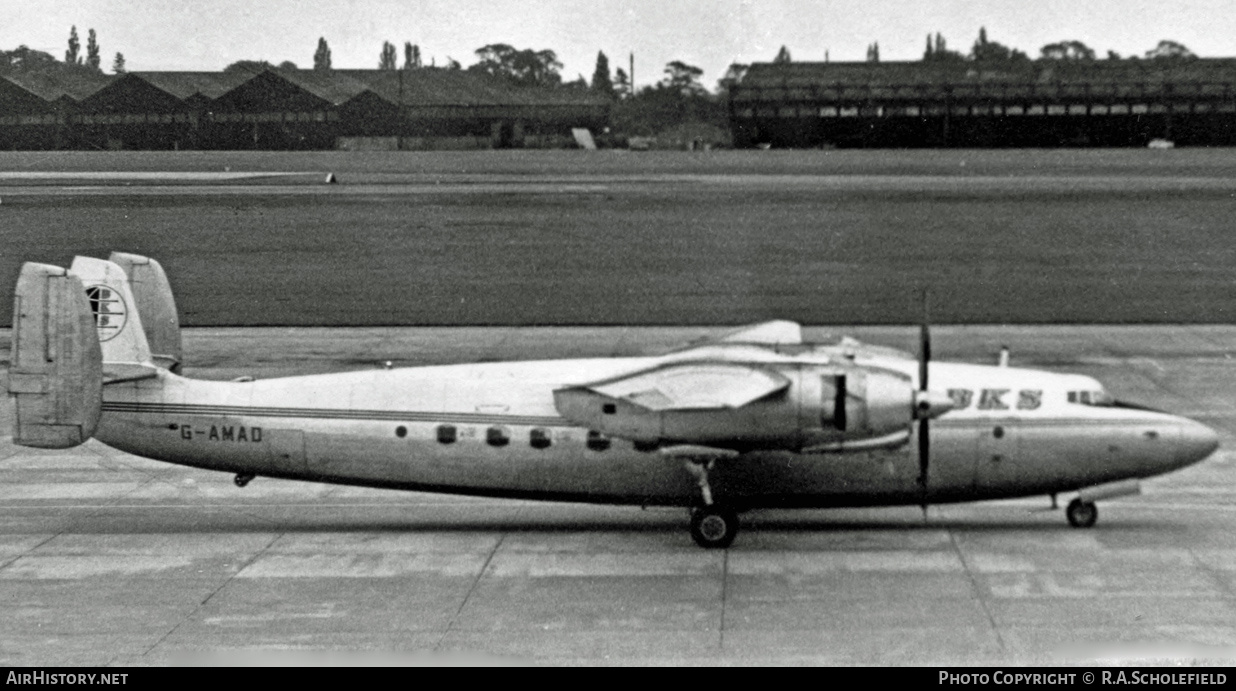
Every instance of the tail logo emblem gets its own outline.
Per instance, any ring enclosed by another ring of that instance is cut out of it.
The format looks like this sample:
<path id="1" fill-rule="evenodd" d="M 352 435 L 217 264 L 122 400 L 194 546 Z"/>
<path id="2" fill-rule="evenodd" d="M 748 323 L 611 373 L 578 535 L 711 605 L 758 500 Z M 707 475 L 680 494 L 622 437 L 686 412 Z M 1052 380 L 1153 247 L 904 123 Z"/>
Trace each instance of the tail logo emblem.
<path id="1" fill-rule="evenodd" d="M 121 332 L 127 322 L 128 308 L 122 296 L 114 290 L 106 286 L 100 285 L 88 286 L 86 292 L 90 307 L 94 317 L 99 340 L 103 342 L 109 341 Z"/>

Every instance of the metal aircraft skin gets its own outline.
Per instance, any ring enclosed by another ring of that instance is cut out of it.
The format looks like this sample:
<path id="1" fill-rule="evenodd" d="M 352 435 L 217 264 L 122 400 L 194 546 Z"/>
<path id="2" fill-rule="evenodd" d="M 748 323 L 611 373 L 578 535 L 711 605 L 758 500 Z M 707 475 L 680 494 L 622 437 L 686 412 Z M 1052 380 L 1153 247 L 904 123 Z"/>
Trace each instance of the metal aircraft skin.
<path id="1" fill-rule="evenodd" d="M 1217 449 L 1217 434 L 1200 422 L 1114 401 L 1092 377 L 1007 367 L 930 361 L 925 326 L 921 357 L 847 340 L 827 345 L 803 344 L 797 323 L 770 322 L 660 356 L 446 365 L 228 382 L 194 380 L 180 376 L 180 332 L 167 279 L 157 262 L 137 255 L 113 254 L 110 261 L 78 257 L 69 269 L 27 263 L 18 282 L 10 384 L 17 412 L 14 439 L 19 444 L 63 449 L 93 437 L 112 447 L 147 458 L 235 474 L 241 488 L 256 476 L 400 489 L 504 497 L 691 508 L 691 534 L 702 547 L 728 547 L 738 530 L 738 512 L 758 508 L 916 505 L 1042 495 L 1079 492 L 1066 511 L 1070 524 L 1089 528 L 1097 518 L 1094 500 L 1138 492 L 1137 481 L 1197 463 Z"/>

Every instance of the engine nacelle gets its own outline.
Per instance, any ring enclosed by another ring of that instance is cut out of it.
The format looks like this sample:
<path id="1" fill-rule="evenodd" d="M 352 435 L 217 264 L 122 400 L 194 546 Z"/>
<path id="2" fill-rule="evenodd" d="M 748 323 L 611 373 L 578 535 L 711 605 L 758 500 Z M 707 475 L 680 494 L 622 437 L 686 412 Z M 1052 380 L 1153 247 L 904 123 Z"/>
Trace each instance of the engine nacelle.
<path id="1" fill-rule="evenodd" d="M 910 425 L 916 418 L 917 393 L 909 376 L 895 371 L 849 364 L 833 365 L 774 363 L 687 362 L 671 364 L 607 381 L 555 390 L 556 409 L 568 420 L 603 433 L 649 445 L 690 444 L 739 450 L 776 449 L 800 451 L 814 447 L 831 451 L 898 446 L 908 441 Z"/>

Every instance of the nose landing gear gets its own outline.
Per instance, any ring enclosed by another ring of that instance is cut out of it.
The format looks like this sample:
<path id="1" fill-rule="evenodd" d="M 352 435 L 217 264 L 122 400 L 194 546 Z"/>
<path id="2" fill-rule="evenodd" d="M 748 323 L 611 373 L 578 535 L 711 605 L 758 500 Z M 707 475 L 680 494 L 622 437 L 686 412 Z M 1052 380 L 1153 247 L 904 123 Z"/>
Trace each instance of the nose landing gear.
<path id="1" fill-rule="evenodd" d="M 234 479 L 234 483 L 237 487 L 244 488 L 255 478 L 254 474 L 241 473 L 236 475 Z"/>
<path id="2" fill-rule="evenodd" d="M 1069 503 L 1066 509 L 1066 516 L 1070 525 L 1076 528 L 1089 528 L 1094 526 L 1098 517 L 1097 507 L 1094 503 L 1082 501 L 1079 497 Z"/>

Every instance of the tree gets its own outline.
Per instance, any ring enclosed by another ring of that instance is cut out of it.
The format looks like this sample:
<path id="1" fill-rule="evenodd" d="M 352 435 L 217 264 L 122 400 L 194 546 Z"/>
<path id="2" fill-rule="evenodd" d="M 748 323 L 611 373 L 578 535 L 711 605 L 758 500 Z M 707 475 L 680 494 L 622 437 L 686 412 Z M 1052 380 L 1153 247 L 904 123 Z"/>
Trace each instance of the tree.
<path id="1" fill-rule="evenodd" d="M 1197 56 L 1185 46 L 1177 42 L 1168 40 L 1162 40 L 1155 48 L 1145 53 L 1146 59 L 1195 59 Z"/>
<path id="2" fill-rule="evenodd" d="M 60 64 L 51 54 L 31 49 L 24 44 L 11 51 L 0 51 L 0 74 L 48 69 L 60 68 Z"/>
<path id="3" fill-rule="evenodd" d="M 87 53 L 86 64 L 95 70 L 100 70 L 100 65 L 101 61 L 100 54 L 100 50 L 97 41 L 95 30 L 92 28 L 88 30 Z"/>
<path id="4" fill-rule="evenodd" d="M 723 100 L 727 97 L 731 89 L 740 82 L 748 69 L 749 65 L 735 63 L 729 66 L 724 76 L 718 80 L 717 89 L 718 96 Z"/>
<path id="5" fill-rule="evenodd" d="M 405 42 L 404 51 L 404 55 L 405 59 L 403 67 L 405 70 L 422 68 L 419 46 L 415 45 L 410 42 Z"/>
<path id="6" fill-rule="evenodd" d="M 624 69 L 620 67 L 616 69 L 613 86 L 616 96 L 620 99 L 628 98 L 632 95 L 632 91 L 629 77 Z"/>
<path id="7" fill-rule="evenodd" d="M 75 25 L 73 24 L 68 42 L 68 49 L 65 54 L 65 63 L 73 65 L 81 64 L 80 49 L 80 43 Z"/>
<path id="8" fill-rule="evenodd" d="M 320 37 L 313 58 L 313 69 L 320 71 L 328 70 L 332 69 L 331 56 L 331 52 L 326 40 L 324 37 Z"/>
<path id="9" fill-rule="evenodd" d="M 112 71 L 116 74 L 122 74 L 126 72 L 124 55 L 118 51 L 115 55 L 112 65 Z"/>
<path id="10" fill-rule="evenodd" d="M 460 63 L 449 56 L 447 56 L 447 63 L 445 69 L 454 71 L 458 71 L 462 69 L 462 67 Z"/>
<path id="11" fill-rule="evenodd" d="M 940 33 L 936 33 L 933 41 L 931 35 L 928 35 L 927 48 L 923 60 L 937 62 L 961 61 L 966 58 L 958 52 L 949 50 L 945 39 Z"/>
<path id="12" fill-rule="evenodd" d="M 259 61 L 249 60 L 240 60 L 232 63 L 225 67 L 223 73 L 246 72 L 255 74 L 268 69 L 272 69 L 275 67 L 270 62 L 263 60 Z"/>
<path id="13" fill-rule="evenodd" d="M 378 70 L 395 70 L 397 66 L 396 51 L 395 46 L 389 42 L 384 41 L 380 58 Z"/>
<path id="14" fill-rule="evenodd" d="M 1086 61 L 1095 59 L 1095 51 L 1079 41 L 1071 40 L 1044 45 L 1041 49 L 1041 60 L 1063 60 Z"/>
<path id="15" fill-rule="evenodd" d="M 792 61 L 790 52 L 787 47 L 783 45 L 773 60 L 773 64 L 787 64 Z"/>
<path id="16" fill-rule="evenodd" d="M 295 71 L 299 69 L 297 65 L 294 62 L 285 60 L 278 65 L 278 69 L 283 70 Z"/>
<path id="17" fill-rule="evenodd" d="M 672 61 L 666 65 L 664 72 L 667 76 L 658 85 L 681 96 L 686 97 L 705 95 L 707 92 L 698 80 L 703 75 L 703 70 L 697 67 L 686 64 L 680 61 Z"/>
<path id="18" fill-rule="evenodd" d="M 592 90 L 612 98 L 615 94 L 614 84 L 611 79 L 609 69 L 608 58 L 603 52 L 599 51 L 597 58 L 591 85 Z"/>
<path id="19" fill-rule="evenodd" d="M 480 61 L 469 67 L 468 71 L 506 78 L 516 84 L 522 86 L 539 86 L 544 87 L 557 86 L 562 82 L 559 71 L 563 67 L 552 50 L 534 51 L 530 49 L 519 50 L 507 44 L 489 44 L 475 51 Z"/>
<path id="20" fill-rule="evenodd" d="M 979 36 L 974 45 L 969 57 L 972 61 L 993 63 L 1028 60 L 1028 56 L 1022 51 L 1010 48 L 994 41 L 988 41 L 985 28 L 981 28 Z"/>
<path id="21" fill-rule="evenodd" d="M 867 49 L 867 62 L 879 63 L 879 54 L 878 41 L 869 45 Z"/>

